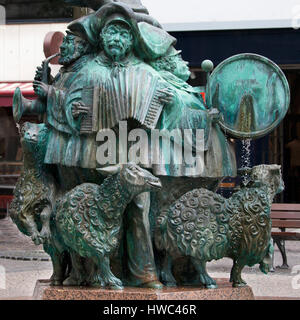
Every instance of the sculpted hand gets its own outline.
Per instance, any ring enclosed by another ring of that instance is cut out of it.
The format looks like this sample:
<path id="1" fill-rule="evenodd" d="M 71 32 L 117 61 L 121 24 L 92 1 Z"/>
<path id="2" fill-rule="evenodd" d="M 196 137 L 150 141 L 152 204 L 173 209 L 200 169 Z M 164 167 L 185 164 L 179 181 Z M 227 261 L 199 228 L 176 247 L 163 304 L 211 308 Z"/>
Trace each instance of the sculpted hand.
<path id="1" fill-rule="evenodd" d="M 34 80 L 38 81 L 42 81 L 43 69 L 42 67 L 38 66 L 36 70 L 36 71 L 35 75 Z"/>
<path id="2" fill-rule="evenodd" d="M 42 66 L 37 67 L 35 75 L 34 80 L 38 81 L 42 81 L 43 79 L 44 62 L 43 61 Z M 49 80 L 51 77 L 51 69 L 49 66 L 47 69 L 48 77 Z"/>
<path id="3" fill-rule="evenodd" d="M 169 88 L 165 88 L 165 89 L 158 90 L 159 94 L 160 92 L 160 96 L 159 98 L 160 102 L 164 104 L 169 104 L 173 102 L 174 98 L 174 94 L 173 90 Z"/>
<path id="4" fill-rule="evenodd" d="M 50 86 L 40 81 L 35 80 L 33 83 L 33 87 L 35 92 L 40 98 L 45 99 L 47 98 L 50 87 Z"/>
<path id="5" fill-rule="evenodd" d="M 214 108 L 213 108 L 208 111 L 208 112 L 211 118 L 212 122 L 216 122 L 222 119 L 222 115 L 218 109 Z"/>
<path id="6" fill-rule="evenodd" d="M 72 114 L 75 119 L 79 117 L 80 115 L 84 115 L 88 114 L 89 110 L 89 108 L 85 106 L 86 105 L 82 102 L 74 102 L 72 105 Z"/>

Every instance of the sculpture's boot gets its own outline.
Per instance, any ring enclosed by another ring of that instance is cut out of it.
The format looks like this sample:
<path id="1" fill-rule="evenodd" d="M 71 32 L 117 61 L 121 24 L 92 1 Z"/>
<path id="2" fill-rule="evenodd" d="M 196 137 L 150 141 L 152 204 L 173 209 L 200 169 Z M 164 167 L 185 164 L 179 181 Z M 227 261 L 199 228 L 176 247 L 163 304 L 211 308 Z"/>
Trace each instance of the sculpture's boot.
<path id="1" fill-rule="evenodd" d="M 16 123 L 20 122 L 21 119 L 23 115 L 29 115 L 27 114 L 37 115 L 42 114 L 45 112 L 46 108 L 45 104 L 38 99 L 36 100 L 31 100 L 24 98 L 19 87 L 15 90 L 13 98 L 13 116 Z"/>
<path id="2" fill-rule="evenodd" d="M 127 219 L 126 228 L 127 232 L 126 234 L 128 258 L 128 263 L 129 279 L 127 279 L 128 285 L 148 288 L 161 289 L 164 287 L 159 280 L 157 275 L 150 232 L 149 213 L 150 205 L 150 193 L 142 193 L 131 202 L 127 208 L 127 215 L 125 214 Z"/>

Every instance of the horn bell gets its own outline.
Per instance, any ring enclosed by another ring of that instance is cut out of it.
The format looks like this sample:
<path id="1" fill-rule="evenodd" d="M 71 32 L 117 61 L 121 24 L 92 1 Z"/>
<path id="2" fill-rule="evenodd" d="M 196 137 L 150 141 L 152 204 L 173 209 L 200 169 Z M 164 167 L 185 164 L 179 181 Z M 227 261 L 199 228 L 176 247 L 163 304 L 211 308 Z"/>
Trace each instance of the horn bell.
<path id="1" fill-rule="evenodd" d="M 42 103 L 39 99 L 35 100 L 26 99 L 22 94 L 20 89 L 18 86 L 15 91 L 13 97 L 13 116 L 16 123 L 19 123 L 23 115 L 29 115 L 27 114 L 36 115 L 44 114 L 46 107 L 43 102 Z"/>
<path id="2" fill-rule="evenodd" d="M 24 104 L 23 100 L 24 98 L 19 87 L 17 87 L 14 93 L 13 98 L 13 116 L 16 123 L 19 123 L 20 119 L 21 120 L 24 110 Z"/>

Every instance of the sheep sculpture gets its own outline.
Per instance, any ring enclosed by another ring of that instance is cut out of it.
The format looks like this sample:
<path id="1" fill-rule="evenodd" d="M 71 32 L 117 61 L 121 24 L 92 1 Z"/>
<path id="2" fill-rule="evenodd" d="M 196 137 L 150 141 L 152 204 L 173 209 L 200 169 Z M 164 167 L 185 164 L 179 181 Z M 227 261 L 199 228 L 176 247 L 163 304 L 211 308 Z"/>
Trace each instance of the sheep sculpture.
<path id="1" fill-rule="evenodd" d="M 16 224 L 21 232 L 31 237 L 35 244 L 40 244 L 50 239 L 50 217 L 55 194 L 55 182 L 48 170 L 43 163 L 48 137 L 48 128 L 43 124 L 38 124 L 25 122 L 20 131 L 20 138 L 24 156 L 24 165 L 16 186 L 14 194 L 14 198 L 9 208 L 9 215 Z M 38 226 L 38 221 L 41 221 L 41 227 Z"/>
<path id="2" fill-rule="evenodd" d="M 77 271 L 77 276 L 83 276 L 85 274 L 84 265 L 80 262 L 81 258 L 86 258 L 91 260 L 96 267 L 85 281 L 92 286 L 108 286 L 113 289 L 122 289 L 123 287 L 121 280 L 114 276 L 110 268 L 110 259 L 119 246 L 121 234 L 121 230 L 123 214 L 127 205 L 131 202 L 134 197 L 141 193 L 145 192 L 158 190 L 161 186 L 160 180 L 147 171 L 134 164 L 117 165 L 97 170 L 104 174 L 110 174 L 101 185 L 86 183 L 79 185 L 64 195 L 62 199 L 58 201 L 55 208 L 56 216 L 55 218 L 57 229 L 62 237 L 64 243 L 71 255 L 72 265 Z M 63 284 L 73 284 L 72 279 L 66 279 Z M 79 280 L 75 279 L 75 284 Z"/>
<path id="3" fill-rule="evenodd" d="M 70 258 L 68 253 L 61 244 L 53 222 L 53 210 L 57 195 L 57 186 L 52 169 L 44 164 L 44 159 L 46 151 L 49 134 L 49 130 L 45 124 L 40 124 L 25 122 L 20 128 L 20 138 L 24 156 L 23 161 L 23 168 L 14 191 L 14 198 L 9 207 L 9 215 L 20 231 L 24 234 L 31 237 L 32 241 L 37 245 L 43 244 L 43 248 L 51 257 L 53 268 L 53 273 L 51 277 L 51 283 L 54 285 L 61 285 L 63 280 L 67 277 L 70 270 Z"/>
<path id="4" fill-rule="evenodd" d="M 157 248 L 164 256 L 161 269 L 161 281 L 168 286 L 176 286 L 176 281 L 172 273 L 173 261 L 180 257 L 189 257 L 197 272 L 200 282 L 207 288 L 217 288 L 216 282 L 208 274 L 206 270 L 206 262 L 227 257 L 231 258 L 233 262 L 230 279 L 234 287 L 247 285 L 240 275 L 245 265 L 252 266 L 259 263 L 261 272 L 267 273 L 269 269 L 270 255 L 273 249 L 271 242 L 271 226 L 270 209 L 274 196 L 284 190 L 284 185 L 281 175 L 280 165 L 260 165 L 248 170 L 250 180 L 247 185 L 243 185 L 228 199 L 206 189 L 195 189 L 185 194 L 172 204 L 169 209 L 162 213 L 157 219 L 157 226 L 155 232 L 155 243 Z"/>

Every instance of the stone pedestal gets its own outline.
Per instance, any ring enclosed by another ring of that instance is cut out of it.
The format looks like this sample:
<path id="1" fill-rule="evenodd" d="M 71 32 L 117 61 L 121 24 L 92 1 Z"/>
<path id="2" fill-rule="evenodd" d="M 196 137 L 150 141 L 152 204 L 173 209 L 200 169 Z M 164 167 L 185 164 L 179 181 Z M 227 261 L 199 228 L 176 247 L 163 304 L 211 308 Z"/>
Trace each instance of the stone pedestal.
<path id="1" fill-rule="evenodd" d="M 161 290 L 128 287 L 123 290 L 114 290 L 97 288 L 81 287 L 53 287 L 48 280 L 38 280 L 34 292 L 33 299 L 38 300 L 254 300 L 254 296 L 251 288 L 247 286 L 240 288 L 232 288 L 231 283 L 228 282 L 228 279 L 216 279 L 218 285 L 218 289 L 206 289 L 202 287 L 189 287 L 165 288 Z"/>

